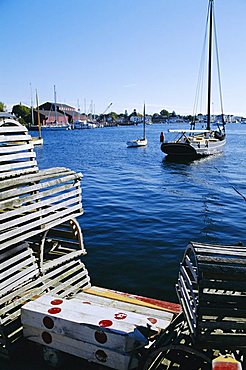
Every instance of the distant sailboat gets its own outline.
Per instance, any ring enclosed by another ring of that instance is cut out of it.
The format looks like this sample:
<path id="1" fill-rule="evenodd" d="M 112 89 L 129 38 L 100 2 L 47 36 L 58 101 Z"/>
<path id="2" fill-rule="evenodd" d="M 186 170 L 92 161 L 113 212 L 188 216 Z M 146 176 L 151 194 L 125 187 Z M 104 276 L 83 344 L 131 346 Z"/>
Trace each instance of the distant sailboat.
<path id="1" fill-rule="evenodd" d="M 57 131 L 58 130 L 69 130 L 71 129 L 71 125 L 67 122 L 59 122 L 58 116 L 59 114 L 57 111 L 57 107 L 56 92 L 56 88 L 54 84 L 54 102 L 53 107 L 54 105 L 54 110 L 52 109 L 51 108 L 50 113 L 53 113 L 53 111 L 55 116 L 54 118 L 54 122 L 50 122 L 43 125 L 42 126 L 42 130 L 49 130 L 49 131 L 53 130 Z"/>
<path id="2" fill-rule="evenodd" d="M 34 145 L 43 145 L 43 140 L 41 132 L 40 115 L 39 110 L 38 99 L 37 88 L 36 91 L 36 100 L 37 110 L 38 124 L 38 128 L 39 136 L 37 137 L 32 137 L 32 141 Z M 31 106 L 32 104 L 31 109 L 32 123 L 32 127 L 34 127 L 34 116 L 33 103 L 32 101 Z"/>
<path id="3" fill-rule="evenodd" d="M 145 109 L 145 105 L 144 103 L 143 118 L 143 138 L 129 141 L 127 143 L 127 147 L 142 147 L 147 145 L 146 130 L 146 120 Z"/>
<path id="4" fill-rule="evenodd" d="M 215 129 L 211 129 L 211 110 L 212 76 L 212 53 L 213 33 L 213 29 L 215 25 L 214 16 L 214 0 L 209 0 L 208 14 L 207 21 L 207 26 L 209 30 L 208 65 L 208 69 L 207 114 L 207 122 L 206 129 L 202 130 L 195 130 L 195 120 L 191 123 L 191 127 L 188 131 L 184 129 L 180 130 L 169 130 L 169 132 L 178 133 L 179 135 L 177 139 L 173 141 L 169 141 L 161 143 L 161 150 L 170 157 L 177 158 L 196 158 L 208 156 L 222 152 L 226 141 L 225 124 L 222 106 L 222 102 L 221 100 L 222 124 Z M 222 96 L 220 82 L 217 45 L 216 32 L 214 32 L 217 55 L 218 78 L 220 91 L 220 101 Z"/>

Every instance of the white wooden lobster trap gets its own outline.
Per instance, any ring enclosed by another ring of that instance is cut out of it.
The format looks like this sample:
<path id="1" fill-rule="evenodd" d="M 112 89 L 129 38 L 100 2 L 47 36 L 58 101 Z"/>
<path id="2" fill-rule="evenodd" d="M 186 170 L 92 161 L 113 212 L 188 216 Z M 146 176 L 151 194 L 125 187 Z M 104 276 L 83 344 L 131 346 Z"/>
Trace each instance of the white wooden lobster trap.
<path id="1" fill-rule="evenodd" d="M 80 180 L 83 175 L 66 168 L 53 168 L 41 171 L 38 167 L 32 141 L 26 128 L 13 119 L 0 118 L 0 299 L 0 356 L 10 357 L 24 337 L 43 346 L 45 350 L 65 352 L 90 361 L 116 369 L 131 369 L 138 365 L 139 351 L 146 347 L 159 332 L 167 328 L 173 317 L 180 309 L 179 305 L 129 295 L 100 288 L 91 287 L 90 278 L 82 259 L 86 253 L 81 230 L 76 218 L 83 214 Z"/>

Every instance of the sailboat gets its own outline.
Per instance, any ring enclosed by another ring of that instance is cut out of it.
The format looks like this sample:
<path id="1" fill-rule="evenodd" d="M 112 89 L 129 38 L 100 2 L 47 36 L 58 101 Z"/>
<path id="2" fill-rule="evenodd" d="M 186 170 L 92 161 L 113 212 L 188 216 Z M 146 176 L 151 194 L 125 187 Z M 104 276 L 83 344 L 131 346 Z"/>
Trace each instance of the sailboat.
<path id="1" fill-rule="evenodd" d="M 36 89 L 36 103 L 37 107 L 38 121 L 38 130 L 39 134 L 38 137 L 32 137 L 33 146 L 34 145 L 43 145 L 43 140 L 41 132 L 41 128 L 40 117 L 38 101 L 38 94 Z M 34 127 L 34 118 L 33 101 L 31 104 L 31 111 L 32 123 L 32 127 Z"/>
<path id="2" fill-rule="evenodd" d="M 66 115 L 64 113 L 64 120 L 63 122 L 59 122 L 59 118 L 58 117 L 59 113 L 57 110 L 56 90 L 55 84 L 54 86 L 54 102 L 53 106 L 54 110 L 51 109 L 49 115 L 54 113 L 54 122 L 52 122 L 46 123 L 42 125 L 42 130 L 50 130 L 48 131 L 55 130 L 53 131 L 62 130 L 71 130 L 71 126 L 67 121 Z"/>
<path id="3" fill-rule="evenodd" d="M 207 27 L 209 40 L 208 47 L 208 65 L 207 102 L 207 121 L 206 128 L 201 130 L 195 129 L 195 117 L 193 122 L 191 122 L 191 126 L 189 130 L 181 129 L 183 130 L 169 130 L 169 132 L 178 133 L 177 139 L 172 141 L 163 141 L 161 145 L 161 150 L 170 157 L 186 159 L 184 158 L 194 158 L 194 159 L 211 155 L 223 152 L 226 141 L 225 124 L 223 110 L 219 68 L 218 57 L 217 39 L 216 34 L 214 14 L 214 0 L 209 0 L 207 20 Z M 221 110 L 222 123 L 217 128 L 211 129 L 211 107 L 212 85 L 212 63 L 213 41 L 215 41 L 219 87 L 220 90 Z"/>
<path id="4" fill-rule="evenodd" d="M 127 143 L 127 147 L 142 147 L 147 145 L 146 130 L 146 120 L 145 109 L 145 105 L 144 103 L 143 118 L 143 138 L 129 141 Z"/>

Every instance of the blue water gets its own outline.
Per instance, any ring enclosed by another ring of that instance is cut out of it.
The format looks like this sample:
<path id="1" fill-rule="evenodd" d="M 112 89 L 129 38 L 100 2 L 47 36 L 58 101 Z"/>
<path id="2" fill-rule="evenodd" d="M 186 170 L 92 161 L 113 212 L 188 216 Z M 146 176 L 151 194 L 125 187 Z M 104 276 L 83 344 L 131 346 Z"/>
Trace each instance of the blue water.
<path id="1" fill-rule="evenodd" d="M 190 241 L 231 244 L 241 241 L 245 244 L 245 220 L 246 174 L 245 168 L 246 152 L 245 146 L 246 136 L 246 125 L 232 124 L 227 126 L 227 142 L 224 154 L 188 163 L 174 163 L 167 161 L 160 149 L 159 138 L 160 132 L 179 126 L 160 124 L 147 125 L 148 146 L 144 148 L 126 148 L 126 140 L 142 137 L 142 126 L 119 127 L 55 132 L 44 132 L 44 146 L 36 149 L 37 157 L 40 168 L 63 166 L 82 172 L 84 176 L 82 182 L 84 215 L 78 218 L 83 231 L 85 246 L 88 253 L 83 259 L 89 271 L 93 284 L 114 289 L 166 300 L 177 301 L 175 287 L 180 261 L 187 245 Z"/>

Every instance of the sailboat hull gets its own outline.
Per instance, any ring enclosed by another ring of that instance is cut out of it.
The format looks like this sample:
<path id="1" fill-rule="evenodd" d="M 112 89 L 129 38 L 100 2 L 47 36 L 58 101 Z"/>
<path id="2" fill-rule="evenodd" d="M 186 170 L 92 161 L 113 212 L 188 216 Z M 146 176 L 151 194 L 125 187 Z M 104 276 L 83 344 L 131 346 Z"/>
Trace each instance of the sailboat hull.
<path id="1" fill-rule="evenodd" d="M 129 141 L 127 143 L 127 147 L 137 147 L 146 146 L 147 144 L 147 139 L 139 139 L 135 140 Z"/>
<path id="2" fill-rule="evenodd" d="M 222 153 L 226 142 L 226 138 L 222 140 L 206 140 L 202 143 L 193 144 L 184 142 L 166 142 L 161 144 L 161 150 L 170 157 L 185 158 L 199 158 L 220 153 Z"/>

